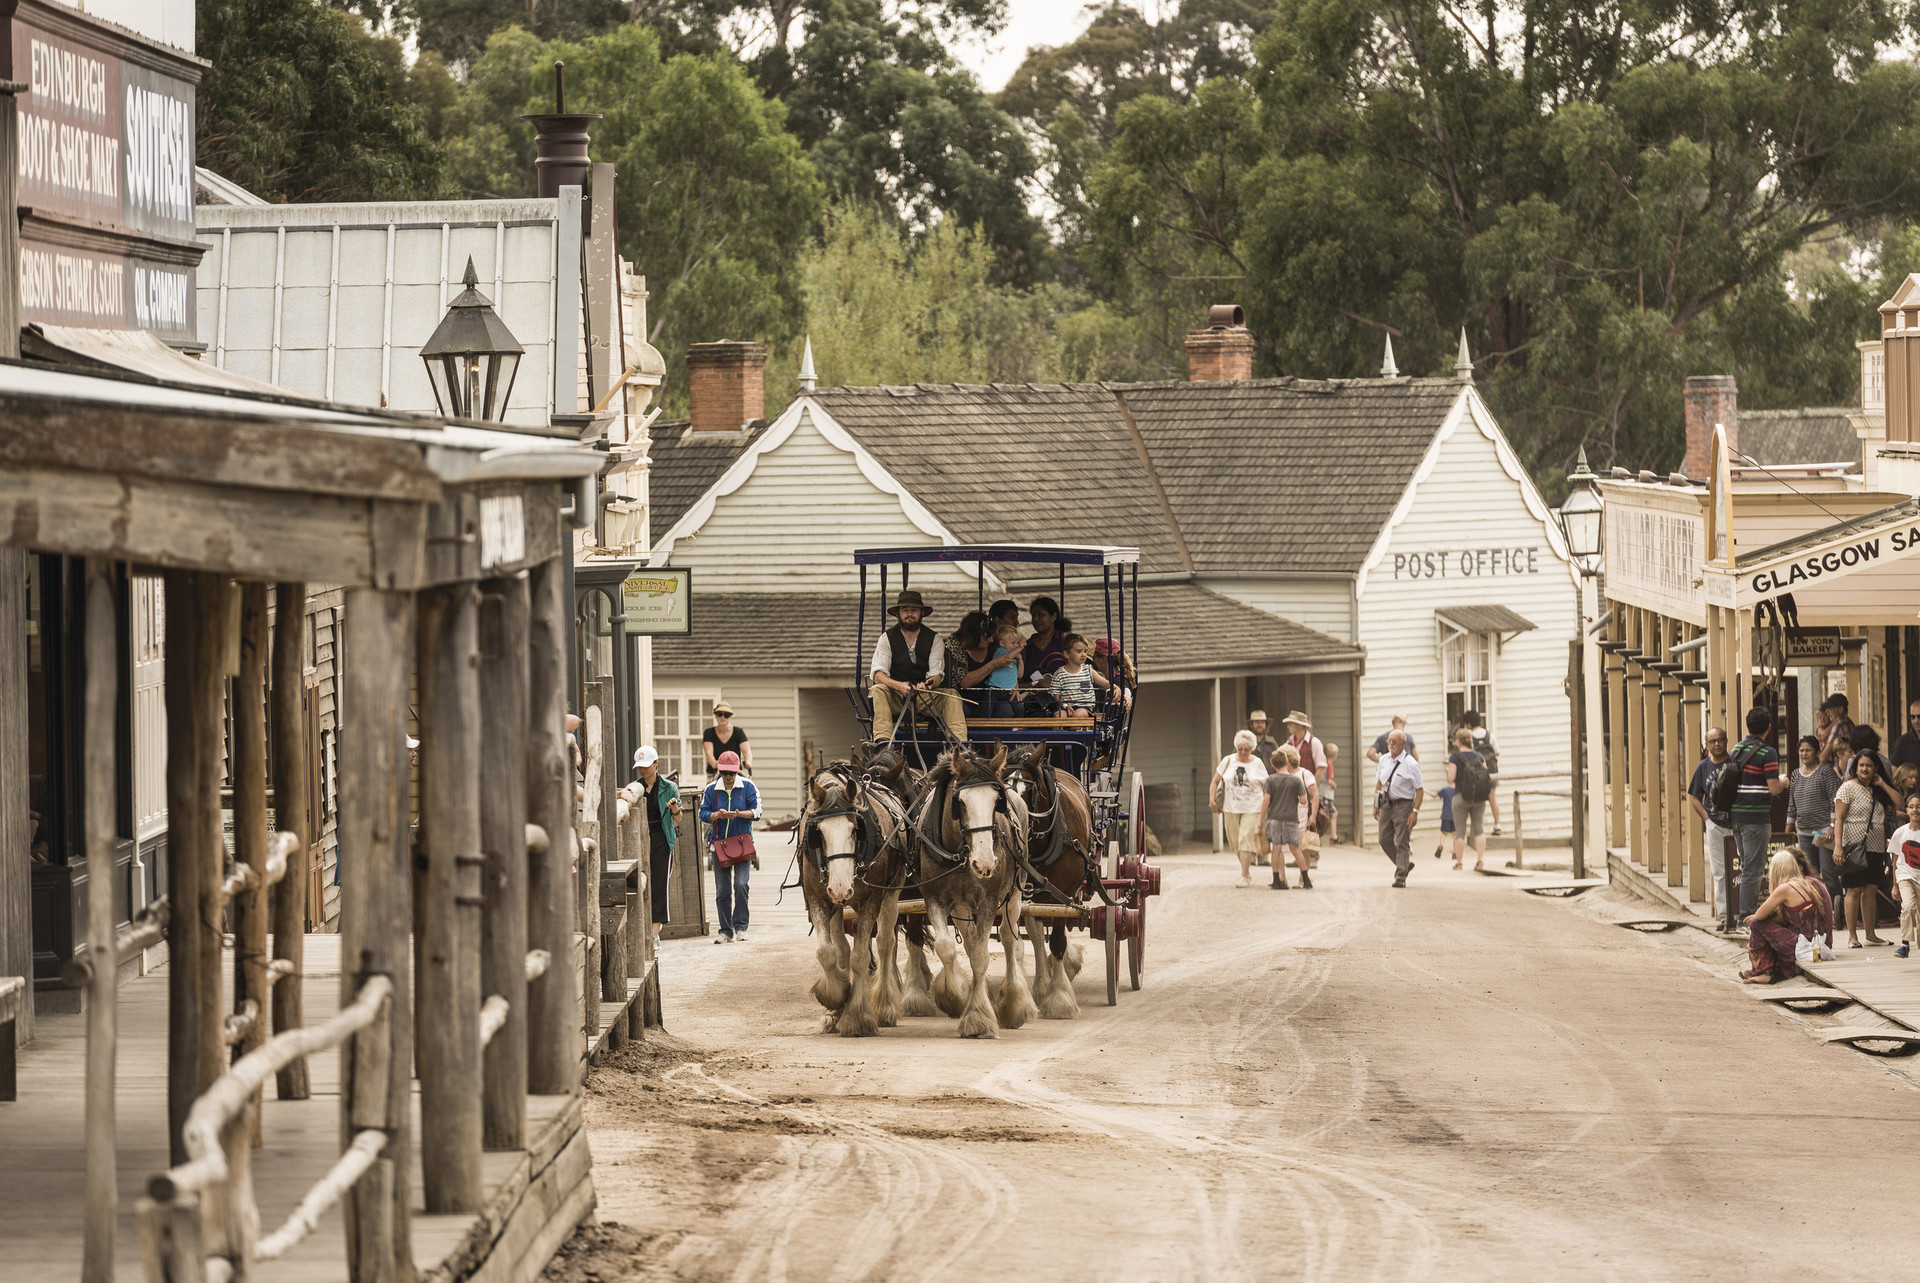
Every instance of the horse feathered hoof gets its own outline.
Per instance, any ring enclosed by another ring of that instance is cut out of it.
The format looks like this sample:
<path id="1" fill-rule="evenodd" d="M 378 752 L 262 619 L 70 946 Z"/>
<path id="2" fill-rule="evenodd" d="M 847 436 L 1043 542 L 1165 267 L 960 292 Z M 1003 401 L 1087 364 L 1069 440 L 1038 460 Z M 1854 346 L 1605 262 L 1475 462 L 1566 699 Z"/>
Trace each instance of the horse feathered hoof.
<path id="1" fill-rule="evenodd" d="M 846 1005 L 850 992 L 850 986 L 844 976 L 821 974 L 815 981 L 811 988 L 811 993 L 819 1003 L 830 1011 L 838 1012 Z"/>
<path id="2" fill-rule="evenodd" d="M 1075 940 L 1070 943 L 1063 960 L 1069 980 L 1077 977 L 1083 967 L 1086 945 L 1085 941 Z"/>
<path id="3" fill-rule="evenodd" d="M 983 1012 L 969 1008 L 960 1019 L 958 1027 L 958 1035 L 963 1038 L 997 1038 L 998 1025 L 991 1011 Z"/>
<path id="4" fill-rule="evenodd" d="M 1056 987 L 1038 1001 L 1039 1014 L 1044 1019 L 1075 1019 L 1079 1013 L 1077 1003 L 1070 991 L 1062 987 Z"/>
<path id="5" fill-rule="evenodd" d="M 838 1020 L 837 1033 L 843 1037 L 868 1037 L 877 1035 L 879 1026 L 872 1010 L 856 1013 L 849 1010 L 842 1012 Z"/>
<path id="6" fill-rule="evenodd" d="M 1031 998 L 1022 990 L 1009 987 L 1003 989 L 1000 1000 L 996 1008 L 996 1015 L 1000 1028 L 1017 1029 L 1038 1015 L 1038 1010 Z"/>

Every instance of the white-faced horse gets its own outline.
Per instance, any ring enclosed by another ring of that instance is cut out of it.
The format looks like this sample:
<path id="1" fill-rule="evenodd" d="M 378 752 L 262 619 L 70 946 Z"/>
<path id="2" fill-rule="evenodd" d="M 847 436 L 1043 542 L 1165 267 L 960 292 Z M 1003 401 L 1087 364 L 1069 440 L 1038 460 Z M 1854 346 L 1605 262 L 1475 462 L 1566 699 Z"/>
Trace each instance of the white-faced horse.
<path id="1" fill-rule="evenodd" d="M 920 848 L 919 890 L 926 904 L 927 927 L 943 966 L 932 991 L 942 1008 L 953 1013 L 957 1004 L 961 1037 L 994 1037 L 998 1027 L 1018 1028 L 1037 1012 L 1018 954 L 1017 927 L 1022 910 L 1016 849 L 1027 842 L 1026 810 L 1020 799 L 1009 792 L 1002 777 L 1006 756 L 1004 745 L 988 760 L 963 745 L 947 751 L 927 776 L 914 809 L 914 825 Z M 990 931 L 999 919 L 1006 970 L 999 1002 L 990 1004 L 987 972 Z M 971 980 L 961 978 L 951 928 L 957 929 L 969 958 Z"/>
<path id="2" fill-rule="evenodd" d="M 802 888 L 810 919 L 819 941 L 816 952 L 821 971 L 811 990 L 829 1013 L 825 1028 L 847 1036 L 871 1036 L 883 1025 L 896 1025 L 902 1008 L 898 974 L 893 957 L 894 927 L 900 890 L 906 874 L 909 839 L 904 805 L 892 791 L 845 762 L 834 762 L 809 777 L 805 805 L 795 832 Z M 855 915 L 851 937 L 843 926 L 844 910 L 851 906 Z"/>

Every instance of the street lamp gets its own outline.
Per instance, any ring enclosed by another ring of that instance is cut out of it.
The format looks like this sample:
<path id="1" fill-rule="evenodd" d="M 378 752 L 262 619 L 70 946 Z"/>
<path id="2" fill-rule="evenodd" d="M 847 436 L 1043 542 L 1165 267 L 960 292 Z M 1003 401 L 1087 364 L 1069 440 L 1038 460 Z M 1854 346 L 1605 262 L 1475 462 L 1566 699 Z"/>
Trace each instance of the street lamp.
<path id="1" fill-rule="evenodd" d="M 523 349 L 494 310 L 492 302 L 477 290 L 477 276 L 470 256 L 464 276 L 464 290 L 450 304 L 440 324 L 420 350 L 441 413 L 450 417 L 502 421 Z"/>
<path id="2" fill-rule="evenodd" d="M 1557 514 L 1571 554 L 1583 578 L 1591 578 L 1598 573 L 1603 531 L 1603 502 L 1594 487 L 1599 478 L 1590 470 L 1582 447 L 1578 455 L 1576 471 L 1567 478 L 1573 487 Z"/>
<path id="3" fill-rule="evenodd" d="M 1574 473 L 1568 477 L 1571 489 L 1556 516 L 1582 581 L 1577 590 L 1575 634 L 1571 644 L 1569 693 L 1572 731 L 1571 790 L 1572 858 L 1574 877 L 1585 878 L 1588 804 L 1586 689 L 1586 647 L 1585 582 L 1598 574 L 1602 549 L 1604 504 L 1596 489 L 1597 477 L 1591 470 L 1581 447 Z"/>

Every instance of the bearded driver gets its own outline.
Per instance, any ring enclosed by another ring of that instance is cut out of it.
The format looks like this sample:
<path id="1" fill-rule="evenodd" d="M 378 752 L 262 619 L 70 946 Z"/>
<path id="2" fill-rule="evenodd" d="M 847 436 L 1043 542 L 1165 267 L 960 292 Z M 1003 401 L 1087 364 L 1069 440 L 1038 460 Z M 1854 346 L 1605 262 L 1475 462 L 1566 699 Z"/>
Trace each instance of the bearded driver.
<path id="1" fill-rule="evenodd" d="M 918 590 L 902 590 L 889 612 L 898 622 L 881 633 L 872 656 L 870 696 L 874 710 L 873 733 L 877 739 L 890 734 L 901 711 L 912 701 L 919 714 L 942 722 L 953 737 L 964 743 L 967 733 L 962 705 L 954 691 L 943 689 L 945 648 L 923 622 L 929 612 Z"/>

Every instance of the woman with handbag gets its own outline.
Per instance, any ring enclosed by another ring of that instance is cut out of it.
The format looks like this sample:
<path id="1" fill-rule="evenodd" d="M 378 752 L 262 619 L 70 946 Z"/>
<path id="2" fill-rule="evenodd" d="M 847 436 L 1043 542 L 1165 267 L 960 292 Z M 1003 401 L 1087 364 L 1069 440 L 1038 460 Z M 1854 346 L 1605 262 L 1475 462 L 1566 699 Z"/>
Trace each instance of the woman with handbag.
<path id="1" fill-rule="evenodd" d="M 1867 945 L 1885 945 L 1891 943 L 1876 935 L 1879 887 L 1886 871 L 1886 832 L 1884 822 L 1888 809 L 1879 795 L 1880 772 L 1877 754 L 1862 751 L 1854 757 L 1852 774 L 1836 794 L 1833 830 L 1837 836 L 1833 855 L 1844 894 L 1845 919 L 1850 948 L 1862 948 L 1859 932 L 1864 928 Z"/>
<path id="2" fill-rule="evenodd" d="M 740 776 L 741 762 L 737 754 L 730 751 L 719 754 L 716 764 L 719 774 L 704 788 L 698 810 L 699 819 L 709 825 L 719 929 L 715 944 L 746 941 L 749 915 L 748 904 L 749 881 L 755 852 L 751 826 L 761 815 L 761 800 L 752 780 Z"/>

